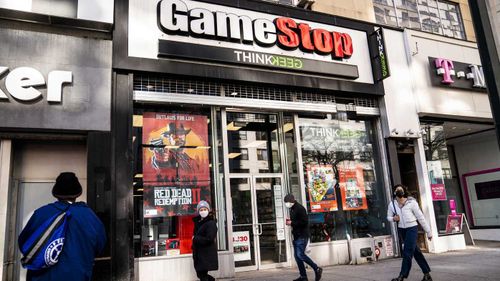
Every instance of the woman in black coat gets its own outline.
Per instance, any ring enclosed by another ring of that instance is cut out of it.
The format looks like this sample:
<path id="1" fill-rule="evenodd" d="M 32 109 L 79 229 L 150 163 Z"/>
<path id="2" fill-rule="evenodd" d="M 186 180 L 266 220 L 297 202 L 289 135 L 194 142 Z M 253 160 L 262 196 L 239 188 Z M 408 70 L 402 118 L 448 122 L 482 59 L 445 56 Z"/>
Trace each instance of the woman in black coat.
<path id="1" fill-rule="evenodd" d="M 205 201 L 200 201 L 197 207 L 197 210 L 199 215 L 193 219 L 194 223 L 193 250 L 194 267 L 200 281 L 212 281 L 216 279 L 207 273 L 209 272 L 207 271 L 218 270 L 218 259 L 216 238 L 217 234 L 217 227 L 215 218 L 210 212 L 210 205 Z"/>

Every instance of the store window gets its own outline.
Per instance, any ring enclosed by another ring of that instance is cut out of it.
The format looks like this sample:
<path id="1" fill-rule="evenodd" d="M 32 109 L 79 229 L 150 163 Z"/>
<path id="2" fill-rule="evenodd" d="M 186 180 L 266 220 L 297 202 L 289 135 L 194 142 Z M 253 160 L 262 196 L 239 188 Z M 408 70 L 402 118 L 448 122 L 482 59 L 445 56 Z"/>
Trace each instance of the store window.
<path id="1" fill-rule="evenodd" d="M 134 240 L 136 257 L 157 256 L 173 256 L 191 253 L 192 240 L 194 223 L 193 218 L 197 215 L 196 206 L 200 200 L 209 201 L 218 222 L 218 243 L 220 251 L 227 249 L 223 171 L 222 164 L 216 162 L 221 156 L 221 145 L 220 114 L 211 108 L 152 108 L 137 106 L 134 110 L 133 126 L 134 168 Z M 213 116 L 217 116 L 216 120 L 212 120 Z"/>
<path id="2" fill-rule="evenodd" d="M 452 146 L 447 145 L 447 137 L 444 124 L 432 122 L 421 122 L 422 139 L 424 146 L 426 159 L 427 169 L 429 177 L 435 216 L 439 235 L 461 233 L 462 229 L 451 228 L 449 224 L 454 223 L 455 214 L 464 214 L 463 203 L 459 180 L 457 172 L 454 150 Z"/>
<path id="3" fill-rule="evenodd" d="M 338 120 L 337 115 L 329 114 L 325 116 L 300 116 L 299 121 L 302 161 L 304 173 L 304 181 L 306 185 L 306 201 L 310 219 L 311 242 L 320 242 L 346 239 L 348 234 L 353 238 L 369 237 L 390 234 L 389 227 L 386 221 L 386 202 L 383 184 L 377 176 L 377 160 L 374 129 L 371 120 L 347 120 L 343 114 Z"/>
<path id="4" fill-rule="evenodd" d="M 279 146 L 277 138 L 277 116 L 273 114 L 227 112 L 227 120 L 228 148 L 230 152 L 238 152 L 229 154 L 229 167 L 230 173 L 250 173 L 254 174 L 261 173 L 277 173 L 281 172 L 281 162 L 278 150 Z M 245 160 L 241 157 L 246 152 Z"/>
<path id="5" fill-rule="evenodd" d="M 406 28 L 415 29 L 442 35 L 459 39 L 465 39 L 465 35 L 463 21 L 460 12 L 459 4 L 445 1 L 427 0 L 373 0 L 376 22 L 379 23 Z"/>

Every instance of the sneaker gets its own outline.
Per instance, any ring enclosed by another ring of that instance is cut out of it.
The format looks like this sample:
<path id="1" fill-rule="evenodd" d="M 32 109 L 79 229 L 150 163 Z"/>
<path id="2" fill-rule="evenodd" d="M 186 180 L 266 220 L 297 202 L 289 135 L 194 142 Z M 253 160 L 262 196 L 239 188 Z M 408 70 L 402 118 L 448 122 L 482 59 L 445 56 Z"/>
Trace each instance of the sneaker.
<path id="1" fill-rule="evenodd" d="M 405 278 L 404 277 L 400 275 L 401 276 L 396 277 L 398 278 L 394 278 L 390 281 L 403 281 Z"/>
<path id="2" fill-rule="evenodd" d="M 429 273 L 425 273 L 423 278 L 422 281 L 431 281 L 433 280 L 430 274 Z"/>
<path id="3" fill-rule="evenodd" d="M 319 266 L 315 272 L 315 281 L 317 281 L 321 280 L 322 276 L 323 269 L 320 267 Z"/>
<path id="4" fill-rule="evenodd" d="M 295 281 L 308 281 L 307 277 L 299 277 L 299 278 L 292 280 Z"/>

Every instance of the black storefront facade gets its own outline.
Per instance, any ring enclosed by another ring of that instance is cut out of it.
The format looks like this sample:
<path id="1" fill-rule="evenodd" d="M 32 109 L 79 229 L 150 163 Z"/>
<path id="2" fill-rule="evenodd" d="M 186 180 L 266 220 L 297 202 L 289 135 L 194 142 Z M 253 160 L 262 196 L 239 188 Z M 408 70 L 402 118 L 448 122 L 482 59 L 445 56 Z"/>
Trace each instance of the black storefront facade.
<path id="1" fill-rule="evenodd" d="M 0 8 L 3 19 L 1 25 L 2 51 L 0 55 L 0 181 L 1 203 L 0 220 L 2 269 L 0 275 L 5 280 L 25 280 L 27 271 L 21 268 L 17 237 L 35 209 L 55 201 L 50 192 L 60 172 L 68 171 L 76 174 L 83 188 L 83 193 L 77 200 L 87 202 L 106 225 L 108 232 L 112 221 L 110 209 L 111 193 L 109 158 L 105 158 L 110 149 L 103 140 L 107 140 L 111 130 L 111 92 L 112 56 L 111 23 L 52 17 L 53 22 L 67 20 L 65 26 L 47 23 L 49 16 L 26 12 L 22 13 Z M 111 275 L 111 261 L 110 246 L 97 259 L 95 271 L 97 276 L 104 276 L 107 281 Z"/>
<path id="2" fill-rule="evenodd" d="M 360 263 L 397 254 L 391 227 L 385 220 L 389 180 L 379 116 L 378 100 L 385 94 L 381 79 L 388 75 L 387 68 L 380 68 L 381 59 L 374 25 L 299 9 L 254 1 L 131 1 L 116 2 L 113 41 L 113 82 L 111 120 L 110 150 L 100 157 L 110 157 L 110 180 L 114 195 L 111 201 L 111 249 L 113 276 L 116 280 L 195 280 L 191 252 L 192 220 L 197 202 L 204 199 L 210 202 L 218 219 L 219 277 L 230 277 L 240 271 L 294 266 L 290 230 L 283 222 L 288 213 L 281 199 L 291 191 L 310 212 L 312 256 L 322 265 Z"/>

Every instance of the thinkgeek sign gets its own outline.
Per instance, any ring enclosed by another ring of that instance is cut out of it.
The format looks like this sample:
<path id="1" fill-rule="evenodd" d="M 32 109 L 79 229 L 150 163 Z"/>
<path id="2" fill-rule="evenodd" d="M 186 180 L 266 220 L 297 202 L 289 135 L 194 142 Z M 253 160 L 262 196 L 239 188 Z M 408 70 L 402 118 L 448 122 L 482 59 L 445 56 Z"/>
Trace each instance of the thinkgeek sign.
<path id="1" fill-rule="evenodd" d="M 359 82 L 373 83 L 366 32 L 317 23 L 278 15 L 267 14 L 238 8 L 211 4 L 199 1 L 177 0 L 146 1 L 130 0 L 129 37 L 129 56 L 152 57 L 152 38 L 146 39 L 148 32 L 144 27 L 149 24 L 160 33 L 156 36 L 156 58 L 180 58 L 201 61 L 210 61 L 272 69 L 313 73 L 356 80 L 361 78 Z M 153 27 L 151 16 L 147 11 L 154 12 L 156 20 Z M 142 7 L 154 4 L 145 11 Z M 361 72 L 360 65 L 365 65 Z"/>

